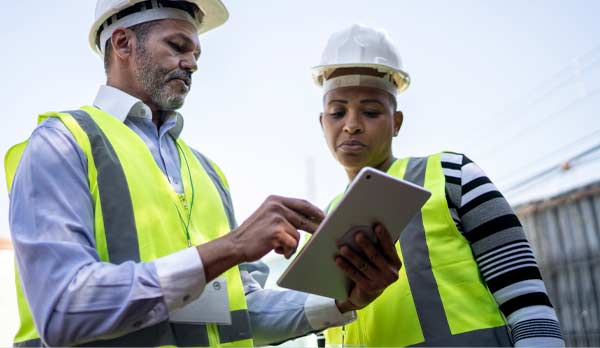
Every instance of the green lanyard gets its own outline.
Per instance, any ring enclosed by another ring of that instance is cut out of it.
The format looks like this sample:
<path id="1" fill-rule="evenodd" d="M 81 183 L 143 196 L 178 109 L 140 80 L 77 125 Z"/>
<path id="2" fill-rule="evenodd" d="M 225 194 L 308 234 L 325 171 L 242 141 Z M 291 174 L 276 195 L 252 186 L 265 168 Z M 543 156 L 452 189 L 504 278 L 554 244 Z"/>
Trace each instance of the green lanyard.
<path id="1" fill-rule="evenodd" d="M 192 246 L 189 230 L 189 228 L 194 201 L 195 194 L 193 182 L 188 162 L 185 153 L 177 141 L 173 139 L 177 147 L 180 151 L 183 156 L 184 161 L 186 165 L 187 170 L 190 183 L 190 186 L 192 193 L 191 201 L 188 209 L 187 201 L 185 193 L 185 188 L 183 194 L 177 194 L 182 204 L 188 212 L 187 223 L 184 219 L 179 209 L 175 203 L 175 205 L 178 215 L 186 236 L 188 247 Z"/>

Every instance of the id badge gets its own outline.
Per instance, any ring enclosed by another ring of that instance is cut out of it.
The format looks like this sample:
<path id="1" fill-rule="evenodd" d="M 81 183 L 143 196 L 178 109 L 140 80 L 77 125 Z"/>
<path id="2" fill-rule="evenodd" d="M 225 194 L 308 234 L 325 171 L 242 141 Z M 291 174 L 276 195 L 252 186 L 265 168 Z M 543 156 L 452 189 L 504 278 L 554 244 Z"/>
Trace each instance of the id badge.
<path id="1" fill-rule="evenodd" d="M 229 308 L 227 285 L 225 278 L 219 278 L 213 280 L 205 286 L 204 290 L 200 297 L 183 307 L 174 311 L 170 315 L 170 321 L 175 323 L 196 324 L 220 324 L 231 325 L 231 316 Z"/>

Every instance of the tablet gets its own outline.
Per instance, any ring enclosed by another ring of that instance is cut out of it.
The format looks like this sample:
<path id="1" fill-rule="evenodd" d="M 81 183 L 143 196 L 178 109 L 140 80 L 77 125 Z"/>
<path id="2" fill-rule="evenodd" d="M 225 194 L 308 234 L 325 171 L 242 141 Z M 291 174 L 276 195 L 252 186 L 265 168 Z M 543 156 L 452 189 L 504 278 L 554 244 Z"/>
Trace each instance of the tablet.
<path id="1" fill-rule="evenodd" d="M 393 241 L 397 241 L 401 233 L 411 220 L 419 211 L 431 195 L 429 191 L 417 185 L 394 177 L 372 168 L 365 167 L 357 175 L 338 204 L 326 217 L 304 247 L 286 269 L 277 282 L 279 286 L 341 300 L 347 299 L 353 282 L 336 266 L 335 257 L 339 254 L 338 245 L 344 241 L 354 244 L 352 235 L 360 230 L 366 230 L 368 238 L 376 240 L 371 227 L 378 221 L 385 226 Z M 355 244 L 349 247 L 356 248 Z"/>

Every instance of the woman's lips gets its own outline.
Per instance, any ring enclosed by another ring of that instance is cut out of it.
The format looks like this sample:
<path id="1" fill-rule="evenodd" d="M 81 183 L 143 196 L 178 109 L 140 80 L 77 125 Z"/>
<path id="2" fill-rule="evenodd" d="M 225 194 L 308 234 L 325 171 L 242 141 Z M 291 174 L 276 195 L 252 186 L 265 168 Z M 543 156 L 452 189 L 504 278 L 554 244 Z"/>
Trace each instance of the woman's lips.
<path id="1" fill-rule="evenodd" d="M 359 141 L 355 140 L 351 140 L 349 141 L 345 141 L 341 143 L 338 147 L 341 151 L 346 152 L 357 152 L 361 151 L 366 148 L 366 145 Z"/>

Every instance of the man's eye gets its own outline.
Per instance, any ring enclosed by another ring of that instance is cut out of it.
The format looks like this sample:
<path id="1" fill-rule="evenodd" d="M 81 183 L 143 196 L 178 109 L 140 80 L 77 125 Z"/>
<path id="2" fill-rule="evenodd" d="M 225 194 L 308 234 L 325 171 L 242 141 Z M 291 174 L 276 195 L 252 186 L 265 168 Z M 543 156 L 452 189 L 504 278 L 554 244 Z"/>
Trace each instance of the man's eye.
<path id="1" fill-rule="evenodd" d="M 169 44 L 171 47 L 173 49 L 178 52 L 181 52 L 183 48 L 182 47 L 182 46 L 178 44 L 173 42 L 169 42 Z"/>

